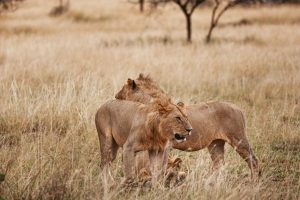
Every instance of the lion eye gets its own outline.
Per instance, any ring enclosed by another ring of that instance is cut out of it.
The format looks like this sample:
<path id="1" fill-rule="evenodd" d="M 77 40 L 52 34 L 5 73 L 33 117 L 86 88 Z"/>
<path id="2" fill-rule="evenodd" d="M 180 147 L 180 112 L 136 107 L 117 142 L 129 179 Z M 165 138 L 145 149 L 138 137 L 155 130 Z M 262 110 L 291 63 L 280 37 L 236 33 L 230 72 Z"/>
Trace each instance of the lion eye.
<path id="1" fill-rule="evenodd" d="M 179 121 L 182 121 L 180 117 L 178 116 L 175 118 Z"/>

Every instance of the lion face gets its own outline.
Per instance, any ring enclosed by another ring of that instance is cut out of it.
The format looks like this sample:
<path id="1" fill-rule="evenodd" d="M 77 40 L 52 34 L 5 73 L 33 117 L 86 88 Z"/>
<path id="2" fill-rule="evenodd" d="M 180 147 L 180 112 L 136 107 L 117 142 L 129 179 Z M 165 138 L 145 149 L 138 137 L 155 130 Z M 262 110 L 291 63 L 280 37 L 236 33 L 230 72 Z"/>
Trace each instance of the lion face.
<path id="1" fill-rule="evenodd" d="M 123 100 L 127 100 L 139 102 L 144 103 L 149 103 L 151 100 L 151 96 L 148 95 L 140 90 L 140 88 L 138 85 L 138 81 L 133 80 L 129 78 L 126 84 L 124 84 L 122 88 L 115 96 L 116 99 Z"/>
<path id="2" fill-rule="evenodd" d="M 192 127 L 185 113 L 185 111 L 183 103 L 179 103 L 176 105 L 172 104 L 167 107 L 164 107 L 160 109 L 159 110 L 161 124 L 160 122 L 160 130 L 159 132 L 165 137 L 166 137 L 173 142 L 176 141 L 174 142 L 180 143 L 186 141 L 186 137 L 191 134 L 192 130 Z"/>
<path id="3" fill-rule="evenodd" d="M 146 77 L 142 74 L 140 74 L 138 78 L 135 80 L 133 80 L 129 78 L 128 79 L 127 83 L 124 84 L 122 88 L 115 96 L 116 99 L 134 101 L 142 103 L 150 103 L 151 99 L 155 97 L 157 97 L 164 94 L 163 90 L 160 89 L 150 77 Z"/>
<path id="4" fill-rule="evenodd" d="M 122 88 L 115 96 L 116 99 L 125 100 L 130 100 L 126 97 L 130 96 L 129 93 L 131 93 L 137 89 L 137 86 L 134 80 L 130 79 L 128 79 L 127 84 L 124 84 L 124 86 Z"/>
<path id="5" fill-rule="evenodd" d="M 167 100 L 166 102 L 163 102 L 158 109 L 161 116 L 161 123 L 160 132 L 165 134 L 163 135 L 168 137 L 168 139 L 178 143 L 185 141 L 187 135 L 191 134 L 192 128 L 189 122 L 185 113 L 184 103 L 179 103 L 178 105 L 174 105 Z M 134 101 L 146 104 L 153 102 L 151 100 L 153 99 L 166 99 L 167 97 L 162 89 L 158 87 L 154 81 L 148 76 L 144 76 L 142 73 L 135 81 L 129 78 L 126 84 L 122 88 L 115 96 L 116 99 Z"/>

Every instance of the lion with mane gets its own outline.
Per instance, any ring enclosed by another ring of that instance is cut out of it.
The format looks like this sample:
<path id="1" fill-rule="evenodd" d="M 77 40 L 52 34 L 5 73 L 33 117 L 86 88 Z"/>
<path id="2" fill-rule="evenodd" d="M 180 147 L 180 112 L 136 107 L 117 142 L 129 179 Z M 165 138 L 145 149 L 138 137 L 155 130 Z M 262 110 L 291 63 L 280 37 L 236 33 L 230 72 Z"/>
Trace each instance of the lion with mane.
<path id="1" fill-rule="evenodd" d="M 114 100 L 109 101 L 102 105 L 97 112 L 95 118 L 95 122 L 99 138 L 101 155 L 101 169 L 112 179 L 109 171 L 108 166 L 116 157 L 119 147 L 123 147 L 123 161 L 125 178 L 127 182 L 131 182 L 136 176 L 136 167 L 135 163 L 140 162 L 142 158 L 146 158 L 145 162 L 149 162 L 150 171 L 153 180 L 165 170 L 167 161 L 168 142 L 173 141 L 182 142 L 191 132 L 192 128 L 185 112 L 185 106 L 181 103 L 178 105 L 174 104 L 167 98 L 159 98 L 148 104 L 142 104 L 137 102 Z M 139 152 L 142 152 L 142 156 L 137 159 Z"/>
<path id="2" fill-rule="evenodd" d="M 236 151 L 247 163 L 251 171 L 251 178 L 257 177 L 260 173 L 256 156 L 255 156 L 246 136 L 246 126 L 245 117 L 242 111 L 236 106 L 230 103 L 224 102 L 206 102 L 208 103 L 203 103 L 186 106 L 186 112 L 193 128 L 192 134 L 186 137 L 186 141 L 181 143 L 173 143 L 173 148 L 185 151 L 197 151 L 207 147 L 213 162 L 213 170 L 217 169 L 224 164 L 224 147 L 225 143 L 230 144 Z M 152 80 L 150 76 L 145 76 L 141 73 L 136 80 L 128 79 L 127 83 L 122 88 L 115 96 L 116 99 L 134 101 L 146 104 L 149 104 L 153 98 L 162 97 L 167 97 L 166 93 Z"/>

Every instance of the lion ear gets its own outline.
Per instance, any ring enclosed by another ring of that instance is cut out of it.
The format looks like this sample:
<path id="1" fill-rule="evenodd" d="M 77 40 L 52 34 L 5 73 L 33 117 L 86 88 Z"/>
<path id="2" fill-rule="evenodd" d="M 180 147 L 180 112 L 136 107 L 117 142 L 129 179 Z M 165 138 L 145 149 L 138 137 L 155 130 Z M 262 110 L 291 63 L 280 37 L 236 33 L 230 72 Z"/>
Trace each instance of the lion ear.
<path id="1" fill-rule="evenodd" d="M 135 81 L 129 78 L 128 79 L 127 83 L 133 90 L 136 89 L 137 85 L 136 85 Z"/>
<path id="2" fill-rule="evenodd" d="M 176 104 L 180 107 L 184 107 L 185 106 L 183 102 L 179 102 Z"/>

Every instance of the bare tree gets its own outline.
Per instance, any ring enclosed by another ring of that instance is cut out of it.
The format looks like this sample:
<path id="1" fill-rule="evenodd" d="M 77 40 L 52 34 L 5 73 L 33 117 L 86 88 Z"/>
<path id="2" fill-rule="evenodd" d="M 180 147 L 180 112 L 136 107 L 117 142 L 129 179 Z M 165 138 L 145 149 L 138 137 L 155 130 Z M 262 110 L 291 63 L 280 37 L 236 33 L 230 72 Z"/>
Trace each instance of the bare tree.
<path id="1" fill-rule="evenodd" d="M 214 6 L 212 10 L 211 21 L 210 25 L 206 38 L 206 42 L 209 43 L 211 39 L 212 32 L 216 26 L 217 26 L 220 19 L 223 14 L 229 9 L 240 3 L 248 1 L 246 0 L 232 0 L 226 1 L 214 0 Z"/>
<path id="2" fill-rule="evenodd" d="M 186 19 L 186 25 L 187 37 L 187 41 L 190 42 L 192 41 L 192 15 L 195 10 L 199 5 L 205 1 L 206 0 L 150 0 L 151 3 L 155 3 L 155 4 L 172 2 L 179 6 L 179 7 L 183 13 Z"/>

